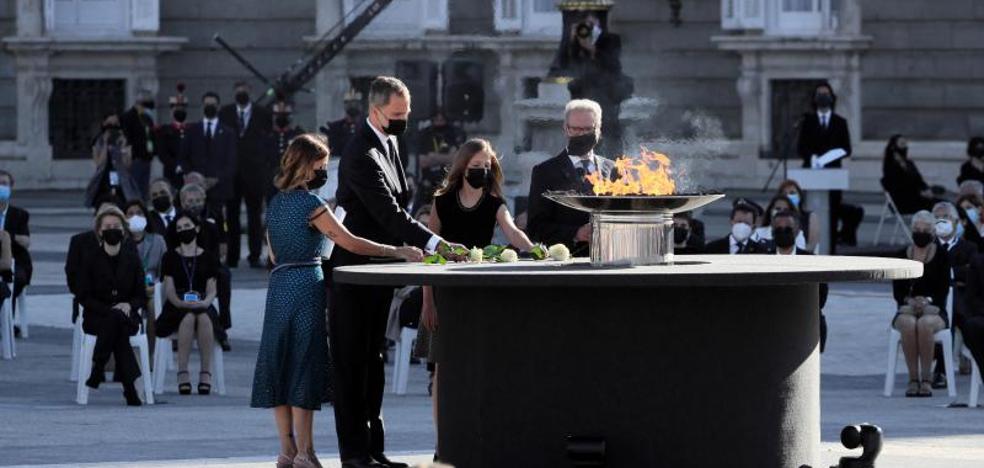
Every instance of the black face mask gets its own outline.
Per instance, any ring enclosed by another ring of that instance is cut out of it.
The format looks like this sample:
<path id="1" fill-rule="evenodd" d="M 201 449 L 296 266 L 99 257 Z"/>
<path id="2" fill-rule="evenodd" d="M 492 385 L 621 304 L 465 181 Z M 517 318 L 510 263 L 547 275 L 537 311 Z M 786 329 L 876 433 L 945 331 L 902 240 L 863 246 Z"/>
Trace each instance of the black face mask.
<path id="1" fill-rule="evenodd" d="M 241 106 L 246 106 L 250 102 L 250 98 L 248 93 L 244 92 L 239 92 L 235 94 L 235 101 Z"/>
<path id="2" fill-rule="evenodd" d="M 403 134 L 406 130 L 409 122 L 405 119 L 389 119 L 389 124 L 383 128 L 384 133 L 394 136 L 399 136 Z"/>
<path id="3" fill-rule="evenodd" d="M 688 228 L 684 228 L 674 227 L 674 244 L 682 244 L 688 240 L 690 234 L 690 230 Z"/>
<path id="4" fill-rule="evenodd" d="M 184 109 L 177 109 L 172 113 L 174 121 L 179 122 L 177 123 L 182 123 L 186 120 L 187 116 L 187 111 Z"/>
<path id="5" fill-rule="evenodd" d="M 984 146 L 976 146 L 971 152 L 971 156 L 977 158 L 984 158 Z"/>
<path id="6" fill-rule="evenodd" d="M 209 104 L 204 106 L 203 111 L 204 116 L 209 119 L 212 119 L 216 117 L 218 110 L 216 105 Z"/>
<path id="7" fill-rule="evenodd" d="M 286 128 L 290 124 L 291 120 L 289 115 L 285 114 L 277 114 L 274 120 L 275 125 L 279 128 Z"/>
<path id="8" fill-rule="evenodd" d="M 774 228 L 772 231 L 773 237 L 776 247 L 784 249 L 792 248 L 795 243 L 796 233 L 792 227 L 782 227 L 780 228 Z"/>
<path id="9" fill-rule="evenodd" d="M 142 107 L 149 110 L 153 110 L 155 107 L 155 101 L 151 100 L 148 100 L 141 103 Z"/>
<path id="10" fill-rule="evenodd" d="M 307 188 L 310 190 L 316 190 L 320 188 L 326 184 L 328 177 L 327 170 L 323 169 L 316 169 L 314 172 L 314 176 L 307 184 Z"/>
<path id="11" fill-rule="evenodd" d="M 490 173 L 488 169 L 484 168 L 470 168 L 466 170 L 465 180 L 470 186 L 477 189 L 484 188 L 487 184 L 490 177 Z"/>
<path id="12" fill-rule="evenodd" d="M 177 238 L 181 244 L 189 244 L 196 240 L 197 236 L 196 230 L 192 228 L 180 231 L 177 231 Z"/>
<path id="13" fill-rule="evenodd" d="M 922 248 L 928 246 L 933 240 L 933 234 L 926 232 L 913 232 L 912 234 L 913 242 L 916 246 Z"/>
<path id="14" fill-rule="evenodd" d="M 171 210 L 172 204 L 170 197 L 166 196 L 159 196 L 152 199 L 152 205 L 156 212 L 161 213 L 165 213 Z"/>
<path id="15" fill-rule="evenodd" d="M 102 238 L 105 243 L 110 246 L 116 246 L 120 244 L 124 238 L 124 234 L 122 229 L 112 228 L 114 229 L 107 229 L 102 231 Z"/>
<path id="16" fill-rule="evenodd" d="M 825 94 L 820 94 L 816 95 L 814 102 L 818 108 L 823 109 L 827 109 L 832 107 L 833 103 L 833 96 L 823 93 Z"/>
<path id="17" fill-rule="evenodd" d="M 904 158 L 907 157 L 908 151 L 908 147 L 897 147 L 896 150 L 897 153 Z"/>
<path id="18" fill-rule="evenodd" d="M 567 148 L 569 155 L 578 156 L 583 156 L 589 154 L 598 143 L 598 136 L 594 133 L 587 134 L 571 137 L 569 138 Z"/>
<path id="19" fill-rule="evenodd" d="M 356 106 L 346 106 L 345 111 L 346 115 L 351 118 L 354 118 L 360 115 L 361 111 L 360 107 Z"/>

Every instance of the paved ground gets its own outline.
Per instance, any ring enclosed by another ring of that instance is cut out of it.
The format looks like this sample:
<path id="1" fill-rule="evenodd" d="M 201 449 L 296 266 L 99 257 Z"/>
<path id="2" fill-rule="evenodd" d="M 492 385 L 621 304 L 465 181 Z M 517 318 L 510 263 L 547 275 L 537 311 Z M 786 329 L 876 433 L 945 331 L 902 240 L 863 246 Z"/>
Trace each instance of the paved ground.
<path id="1" fill-rule="evenodd" d="M 167 393 L 159 398 L 159 404 L 135 409 L 123 407 L 118 386 L 109 385 L 91 395 L 88 407 L 74 405 L 74 384 L 68 381 L 71 335 L 67 294 L 62 269 L 68 237 L 88 225 L 89 213 L 77 208 L 78 192 L 16 193 L 18 204 L 31 208 L 36 264 L 35 284 L 31 290 L 31 339 L 18 341 L 18 359 L 0 362 L 0 465 L 169 467 L 182 466 L 269 467 L 277 448 L 269 413 L 247 407 L 262 313 L 265 279 L 263 272 L 245 269 L 234 271 L 234 328 L 230 331 L 234 349 L 225 355 L 228 396 L 179 396 L 174 393 L 174 375 L 168 376 Z M 882 284 L 834 285 L 826 311 L 830 325 L 828 351 L 822 358 L 822 427 L 824 467 L 836 464 L 838 457 L 849 454 L 838 442 L 840 428 L 846 424 L 868 421 L 881 425 L 886 433 L 886 444 L 878 466 L 967 468 L 984 466 L 984 409 L 948 408 L 952 401 L 944 391 L 929 399 L 884 398 L 880 396 L 885 369 L 887 324 L 892 308 L 888 285 Z M 410 462 L 426 462 L 434 440 L 426 388 L 426 375 L 421 366 L 413 366 L 408 396 L 387 395 L 384 409 L 388 430 L 388 450 Z M 317 450 L 330 460 L 337 450 L 330 409 L 316 416 Z M 716 207 L 704 213 L 709 239 L 725 232 L 726 208 Z M 970 377 L 958 376 L 958 402 L 965 402 Z M 873 212 L 879 200 L 849 193 Z M 874 229 L 872 217 L 867 218 L 861 241 L 869 239 Z M 904 384 L 904 375 L 897 375 L 898 388 Z"/>

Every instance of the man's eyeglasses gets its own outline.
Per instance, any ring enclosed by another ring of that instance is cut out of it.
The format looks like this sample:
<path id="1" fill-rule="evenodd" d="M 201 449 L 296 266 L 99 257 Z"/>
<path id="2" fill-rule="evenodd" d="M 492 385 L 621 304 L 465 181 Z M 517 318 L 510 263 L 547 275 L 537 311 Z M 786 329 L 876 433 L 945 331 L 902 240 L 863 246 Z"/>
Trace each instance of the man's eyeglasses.
<path id="1" fill-rule="evenodd" d="M 583 127 L 578 127 L 567 125 L 566 127 L 569 131 L 573 132 L 582 133 L 587 133 L 595 131 L 596 127 L 597 126 Z"/>

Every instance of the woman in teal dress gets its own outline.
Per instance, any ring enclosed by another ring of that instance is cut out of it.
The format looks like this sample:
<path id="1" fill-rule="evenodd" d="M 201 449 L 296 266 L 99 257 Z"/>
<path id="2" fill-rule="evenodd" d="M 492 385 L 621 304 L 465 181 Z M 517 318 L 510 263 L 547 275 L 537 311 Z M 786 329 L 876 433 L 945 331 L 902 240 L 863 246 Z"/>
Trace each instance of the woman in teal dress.
<path id="1" fill-rule="evenodd" d="M 299 468 L 320 467 L 312 446 L 313 411 L 320 409 L 329 376 L 324 275 L 320 266 L 329 238 L 345 249 L 362 255 L 399 258 L 410 261 L 421 261 L 422 253 L 418 248 L 383 245 L 352 235 L 328 208 L 326 202 L 312 192 L 326 183 L 329 150 L 324 139 L 317 134 L 303 134 L 293 139 L 282 157 L 280 171 L 274 183 L 280 191 L 269 203 L 266 219 L 270 256 L 275 266 L 270 276 L 263 329 L 254 377 L 251 407 L 273 408 L 281 445 L 277 466 Z"/>

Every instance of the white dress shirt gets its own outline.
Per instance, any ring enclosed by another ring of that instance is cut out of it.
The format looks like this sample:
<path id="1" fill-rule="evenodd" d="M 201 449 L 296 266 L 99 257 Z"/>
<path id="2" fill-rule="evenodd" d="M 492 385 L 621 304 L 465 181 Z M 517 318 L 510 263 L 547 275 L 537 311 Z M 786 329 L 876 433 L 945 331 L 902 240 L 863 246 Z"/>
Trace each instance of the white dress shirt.
<path id="1" fill-rule="evenodd" d="M 582 168 L 581 161 L 585 160 L 589 161 L 589 172 L 595 172 L 599 170 L 598 166 L 596 156 L 592 150 L 585 157 L 579 156 L 568 155 L 575 169 Z"/>
<path id="2" fill-rule="evenodd" d="M 820 124 L 822 128 L 828 128 L 830 123 L 830 119 L 832 115 L 832 110 L 827 110 L 825 111 L 818 111 L 817 113 Z"/>
<path id="3" fill-rule="evenodd" d="M 239 107 L 237 104 L 237 116 L 238 118 L 238 113 L 242 113 L 243 129 L 248 127 L 251 116 L 252 106 L 251 102 L 244 107 Z"/>
<path id="4" fill-rule="evenodd" d="M 210 119 L 206 118 L 202 121 L 203 134 L 207 137 L 214 137 L 218 124 L 218 119 L 214 118 Z M 211 134 L 208 133 L 211 128 Z"/>

